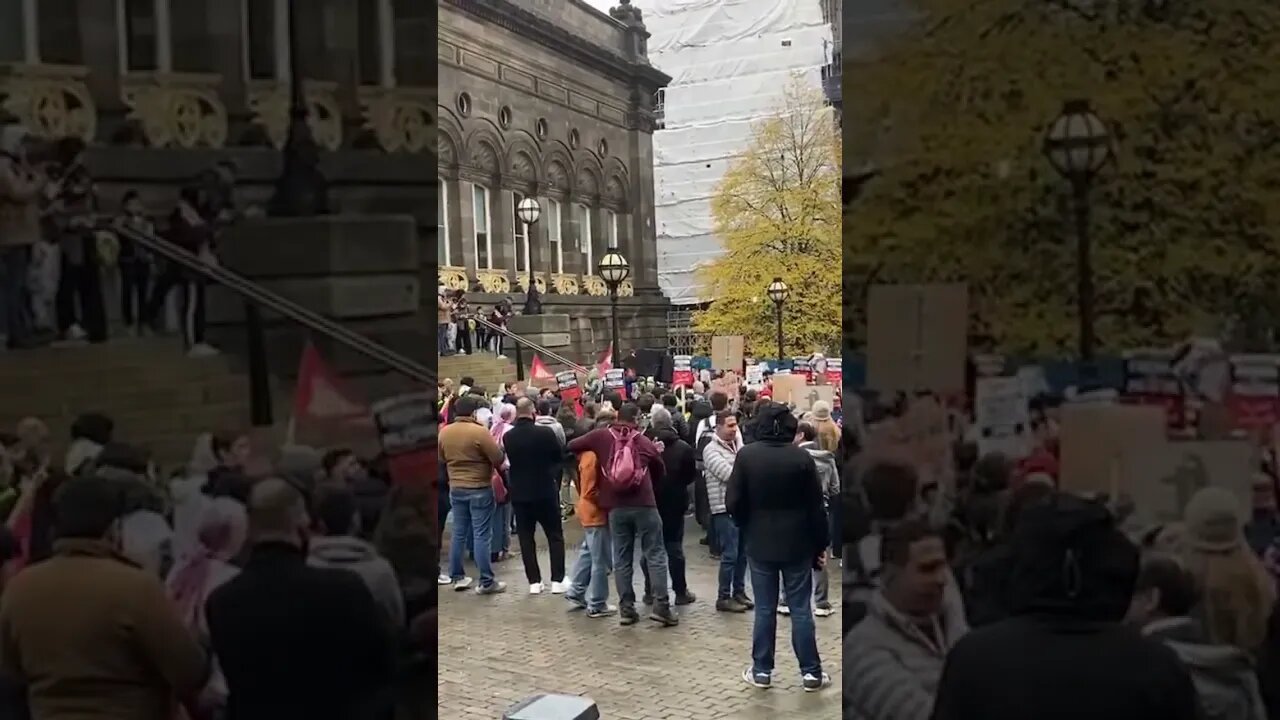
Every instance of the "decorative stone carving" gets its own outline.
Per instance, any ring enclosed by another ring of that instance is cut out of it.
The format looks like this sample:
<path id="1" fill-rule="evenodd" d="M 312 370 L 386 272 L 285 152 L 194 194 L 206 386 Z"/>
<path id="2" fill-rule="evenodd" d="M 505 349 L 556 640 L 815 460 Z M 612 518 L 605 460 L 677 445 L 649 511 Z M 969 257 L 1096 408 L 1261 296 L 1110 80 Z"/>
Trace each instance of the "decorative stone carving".
<path id="1" fill-rule="evenodd" d="M 552 160 L 547 166 L 547 184 L 549 188 L 562 192 L 568 192 L 571 188 L 571 184 L 567 170 L 563 164 L 557 160 Z"/>
<path id="2" fill-rule="evenodd" d="M 74 66 L 0 64 L 0 106 L 34 134 L 44 138 L 79 137 L 87 143 L 94 140 L 97 127 L 96 108 L 84 80 L 88 74 L 88 68 Z"/>
<path id="3" fill-rule="evenodd" d="M 627 197 L 624 181 L 616 175 L 611 175 L 606 184 L 604 196 L 607 201 L 615 206 L 622 207 L 626 205 Z"/>
<path id="4" fill-rule="evenodd" d="M 634 286 L 630 280 L 624 280 L 619 284 L 618 293 L 620 297 L 629 297 L 634 296 Z"/>
<path id="5" fill-rule="evenodd" d="M 431 149 L 433 136 L 437 133 L 434 111 L 437 106 L 437 96 L 434 88 L 397 88 L 363 87 L 359 89 L 359 98 L 365 123 L 364 127 L 373 132 L 381 148 L 388 152 L 403 152 L 416 153 Z M 443 149 L 444 139 L 440 140 L 439 148 Z"/>
<path id="6" fill-rule="evenodd" d="M 601 277 L 592 275 L 586 275 L 583 279 L 583 288 L 587 295 L 596 296 L 606 296 L 608 292 L 607 286 Z"/>
<path id="7" fill-rule="evenodd" d="M 595 174 L 583 168 L 578 174 L 576 191 L 577 195 L 586 199 L 593 199 L 599 196 L 599 184 Z"/>
<path id="8" fill-rule="evenodd" d="M 546 274 L 535 271 L 534 276 L 534 281 L 539 293 L 547 293 L 547 281 Z M 517 285 L 521 291 L 527 291 L 528 279 L 528 272 L 516 272 L 517 281 Z"/>
<path id="9" fill-rule="evenodd" d="M 525 151 L 517 151 L 513 154 L 511 163 L 510 174 L 514 179 L 526 183 L 534 183 L 537 179 L 537 175 L 536 166 L 532 158 Z"/>
<path id="10" fill-rule="evenodd" d="M 438 167 L 454 167 L 457 163 L 457 152 L 456 147 L 452 139 L 443 133 L 439 133 L 437 141 Z"/>
<path id="11" fill-rule="evenodd" d="M 256 80 L 249 83 L 248 106 L 253 115 L 253 122 L 263 127 L 275 148 L 282 148 L 287 141 L 290 103 L 290 91 L 288 83 Z M 307 80 L 304 84 L 309 113 L 308 121 L 317 144 L 322 148 L 333 151 L 341 148 L 343 137 L 342 117 L 336 94 L 337 83 Z"/>
<path id="12" fill-rule="evenodd" d="M 478 270 L 476 276 L 484 292 L 502 294 L 511 292 L 511 283 L 505 271 L 499 270 Z"/>
<path id="13" fill-rule="evenodd" d="M 214 75 L 174 73 L 138 73 L 124 76 L 122 80 L 121 99 L 129 111 L 129 119 L 138 122 L 150 147 L 191 149 L 197 147 L 220 148 L 225 145 L 228 133 L 227 112 L 217 93 L 222 77 Z"/>
<path id="14" fill-rule="evenodd" d="M 575 295 L 580 293 L 580 288 L 577 276 L 568 274 L 555 274 L 553 277 L 553 287 L 557 293 L 565 295 Z"/>
<path id="15" fill-rule="evenodd" d="M 460 290 L 467 291 L 469 284 L 465 269 L 460 267 L 446 266 L 441 266 L 438 271 L 439 281 L 447 290 Z"/>
<path id="16" fill-rule="evenodd" d="M 477 141 L 470 152 L 469 165 L 487 177 L 493 177 L 499 175 L 501 166 L 496 149 L 486 140 Z"/>

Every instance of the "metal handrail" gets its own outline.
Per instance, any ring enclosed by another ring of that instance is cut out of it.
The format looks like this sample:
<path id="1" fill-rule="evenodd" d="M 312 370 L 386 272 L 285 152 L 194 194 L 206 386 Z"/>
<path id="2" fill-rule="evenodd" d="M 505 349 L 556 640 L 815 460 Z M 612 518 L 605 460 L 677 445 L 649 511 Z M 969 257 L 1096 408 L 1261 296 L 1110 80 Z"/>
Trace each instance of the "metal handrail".
<path id="1" fill-rule="evenodd" d="M 537 344 L 530 340 L 514 333 L 504 327 L 495 324 L 476 315 L 473 319 L 480 325 L 491 331 L 495 331 L 512 340 L 548 357 L 555 362 L 568 366 L 576 372 L 582 374 L 589 374 L 589 369 L 573 362 L 549 349 Z"/>
<path id="2" fill-rule="evenodd" d="M 191 252 L 157 236 L 119 225 L 103 225 L 104 229 L 137 243 L 149 251 L 233 292 L 245 301 L 250 335 L 250 356 L 265 351 L 265 347 L 254 347 L 262 343 L 260 309 L 265 308 L 338 343 L 410 379 L 433 387 L 439 377 L 435 371 L 402 355 L 335 321 L 266 289 L 234 271 L 204 261 Z M 265 373 L 265 354 L 257 361 L 250 357 L 251 375 L 255 375 L 255 364 L 263 364 L 256 374 Z M 266 378 L 256 378 L 255 387 L 266 382 Z"/>

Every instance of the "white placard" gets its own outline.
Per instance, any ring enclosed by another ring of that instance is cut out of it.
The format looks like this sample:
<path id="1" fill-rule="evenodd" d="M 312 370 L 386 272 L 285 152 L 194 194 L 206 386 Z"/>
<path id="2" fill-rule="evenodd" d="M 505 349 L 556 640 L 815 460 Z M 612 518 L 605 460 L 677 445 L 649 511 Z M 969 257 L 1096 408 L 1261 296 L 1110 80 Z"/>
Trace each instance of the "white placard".
<path id="1" fill-rule="evenodd" d="M 993 452 L 999 452 L 1014 460 L 1025 457 L 1031 450 L 1031 433 L 1027 399 L 1022 379 L 1018 377 L 998 377 L 977 379 L 975 394 L 975 416 L 978 433 L 979 452 L 983 455 Z"/>

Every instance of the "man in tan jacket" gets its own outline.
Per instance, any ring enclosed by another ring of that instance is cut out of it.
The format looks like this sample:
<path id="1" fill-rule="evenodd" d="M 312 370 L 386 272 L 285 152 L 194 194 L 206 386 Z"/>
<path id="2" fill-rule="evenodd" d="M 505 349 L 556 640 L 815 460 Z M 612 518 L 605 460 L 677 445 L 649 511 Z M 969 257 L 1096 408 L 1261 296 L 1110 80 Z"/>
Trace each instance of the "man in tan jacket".
<path id="1" fill-rule="evenodd" d="M 192 709 L 208 677 L 210 665 L 205 651 L 187 629 L 160 581 L 119 554 L 119 494 L 113 484 L 97 478 L 78 478 L 67 481 L 59 490 L 56 505 L 56 539 L 52 558 L 21 571 L 8 585 L 0 602 L 0 672 L 13 684 L 26 690 L 32 718 L 95 718 L 103 720 L 172 720 L 177 700 Z"/>
<path id="2" fill-rule="evenodd" d="M 474 559 L 480 574 L 480 583 L 475 592 L 481 594 L 493 594 L 505 591 L 505 583 L 495 580 L 490 557 L 492 535 L 491 524 L 496 505 L 492 479 L 503 463 L 505 453 L 485 427 L 474 418 L 475 412 L 488 404 L 481 398 L 468 394 L 458 398 L 453 404 L 454 420 L 440 431 L 439 452 L 446 469 L 453 520 L 450 553 L 450 575 L 455 591 L 464 591 L 472 586 L 472 579 L 466 575 L 463 560 L 468 538 L 472 538 Z"/>
<path id="3" fill-rule="evenodd" d="M 39 199 L 47 184 L 45 176 L 33 171 L 26 160 L 25 149 L 29 139 L 28 131 L 19 124 L 0 125 L 0 342 L 9 347 L 23 346 L 28 340 L 30 333 L 26 295 L 28 269 L 32 247 L 40 240 Z"/>

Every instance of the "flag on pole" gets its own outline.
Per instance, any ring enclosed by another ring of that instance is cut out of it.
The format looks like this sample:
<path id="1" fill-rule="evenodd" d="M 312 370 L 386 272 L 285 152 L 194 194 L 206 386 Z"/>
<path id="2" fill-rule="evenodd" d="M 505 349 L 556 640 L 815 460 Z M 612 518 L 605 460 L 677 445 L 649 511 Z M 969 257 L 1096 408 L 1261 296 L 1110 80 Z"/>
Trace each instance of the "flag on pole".
<path id="1" fill-rule="evenodd" d="M 314 345 L 308 342 L 302 353 L 286 444 L 293 445 L 300 443 L 321 447 L 337 443 L 352 444 L 353 436 L 363 439 L 372 439 L 376 436 L 369 404 L 349 387 L 340 376 L 324 359 Z"/>
<path id="2" fill-rule="evenodd" d="M 614 349 L 611 341 L 608 347 L 601 356 L 597 366 L 598 371 L 601 377 L 609 370 L 613 368 L 613 357 Z"/>
<path id="3" fill-rule="evenodd" d="M 541 360 L 539 356 L 535 354 L 532 361 L 529 376 L 531 382 L 536 384 L 540 381 L 555 381 L 555 374 L 550 371 Z"/>

